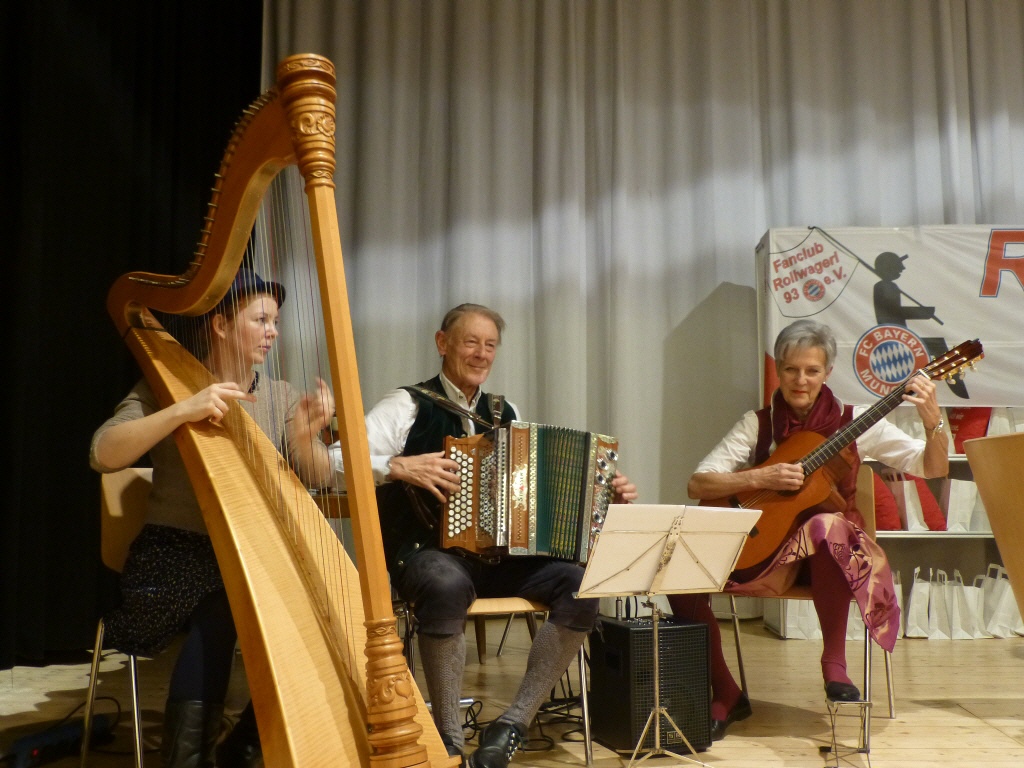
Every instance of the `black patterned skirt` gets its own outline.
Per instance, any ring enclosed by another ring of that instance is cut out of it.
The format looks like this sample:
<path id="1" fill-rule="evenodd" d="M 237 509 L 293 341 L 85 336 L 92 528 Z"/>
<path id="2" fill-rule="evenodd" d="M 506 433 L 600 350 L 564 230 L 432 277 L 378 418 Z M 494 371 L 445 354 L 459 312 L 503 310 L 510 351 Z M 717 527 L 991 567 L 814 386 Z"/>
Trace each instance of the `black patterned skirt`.
<path id="1" fill-rule="evenodd" d="M 152 656 L 167 648 L 174 636 L 185 629 L 193 612 L 202 599 L 224 587 L 210 539 L 208 535 L 162 525 L 146 525 L 132 543 L 120 580 L 122 603 L 105 617 L 105 645 L 123 652 L 143 656 Z"/>

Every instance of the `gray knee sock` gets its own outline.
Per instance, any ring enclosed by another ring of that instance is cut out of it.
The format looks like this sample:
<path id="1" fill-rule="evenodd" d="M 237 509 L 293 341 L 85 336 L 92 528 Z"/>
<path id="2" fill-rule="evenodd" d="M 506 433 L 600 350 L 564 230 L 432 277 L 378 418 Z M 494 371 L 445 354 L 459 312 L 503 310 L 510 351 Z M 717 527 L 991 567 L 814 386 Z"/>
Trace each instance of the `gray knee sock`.
<path id="1" fill-rule="evenodd" d="M 463 751 L 465 740 L 460 715 L 459 704 L 466 652 L 465 634 L 461 633 L 450 635 L 430 635 L 421 633 L 419 637 L 421 660 L 430 699 L 433 720 L 445 742 Z"/>
<path id="2" fill-rule="evenodd" d="M 528 727 L 533 720 L 540 706 L 576 656 L 588 632 L 575 631 L 548 621 L 543 624 L 537 633 L 528 657 L 526 671 L 518 692 L 510 707 L 499 719 Z"/>

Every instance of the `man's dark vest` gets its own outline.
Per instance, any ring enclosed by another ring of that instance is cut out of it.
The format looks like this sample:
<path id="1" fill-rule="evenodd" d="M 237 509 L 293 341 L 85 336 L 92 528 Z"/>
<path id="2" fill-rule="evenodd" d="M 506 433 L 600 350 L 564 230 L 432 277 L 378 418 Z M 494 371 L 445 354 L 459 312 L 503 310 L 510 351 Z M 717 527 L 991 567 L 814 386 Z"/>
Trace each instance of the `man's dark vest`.
<path id="1" fill-rule="evenodd" d="M 410 555 L 419 550 L 439 546 L 438 526 L 441 510 L 440 504 L 430 492 L 403 482 L 391 482 L 378 487 L 377 497 L 384 547 L 388 570 L 394 575 Z M 443 450 L 445 436 L 461 437 L 466 435 L 460 415 L 447 410 L 411 387 L 405 387 L 417 402 L 418 412 L 407 439 L 402 455 L 411 456 Z M 490 397 L 482 392 L 475 413 L 491 422 Z M 416 385 L 445 396 L 440 376 Z M 506 402 L 502 415 L 502 423 L 515 419 L 514 410 Z"/>

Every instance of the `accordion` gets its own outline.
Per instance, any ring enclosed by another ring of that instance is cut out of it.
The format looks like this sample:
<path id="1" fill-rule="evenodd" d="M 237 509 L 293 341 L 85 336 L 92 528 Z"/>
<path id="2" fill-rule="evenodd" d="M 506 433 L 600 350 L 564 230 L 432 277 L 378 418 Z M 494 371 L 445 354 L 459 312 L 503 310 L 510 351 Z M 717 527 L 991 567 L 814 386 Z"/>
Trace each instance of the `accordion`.
<path id="1" fill-rule="evenodd" d="M 441 548 L 456 548 L 485 557 L 538 555 L 585 563 L 596 535 L 600 530 L 612 495 L 610 482 L 617 469 L 617 441 L 612 437 L 560 427 L 513 421 L 487 432 L 460 438 L 446 437 L 445 455 L 459 463 L 460 487 L 441 509 Z"/>

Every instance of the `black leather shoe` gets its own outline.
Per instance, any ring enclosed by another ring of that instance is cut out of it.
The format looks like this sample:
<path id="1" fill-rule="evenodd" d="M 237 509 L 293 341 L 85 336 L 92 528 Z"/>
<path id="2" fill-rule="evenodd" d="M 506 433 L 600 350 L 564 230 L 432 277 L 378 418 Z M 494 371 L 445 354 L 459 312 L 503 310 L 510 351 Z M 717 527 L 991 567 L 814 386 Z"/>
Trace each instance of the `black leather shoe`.
<path id="1" fill-rule="evenodd" d="M 752 708 L 748 698 L 745 694 L 741 693 L 739 698 L 728 714 L 725 720 L 712 720 L 711 725 L 711 735 L 712 741 L 717 741 L 724 738 L 727 727 L 733 723 L 739 721 L 746 719 L 752 715 Z"/>
<path id="2" fill-rule="evenodd" d="M 516 750 L 527 742 L 523 730 L 515 724 L 503 721 L 495 721 L 484 728 L 479 739 L 479 747 L 470 755 L 468 763 L 471 768 L 506 768 Z"/>
<path id="3" fill-rule="evenodd" d="M 826 698 L 831 701 L 836 702 L 858 702 L 862 701 L 860 692 L 856 686 L 850 683 L 838 682 L 834 681 L 825 683 Z"/>

